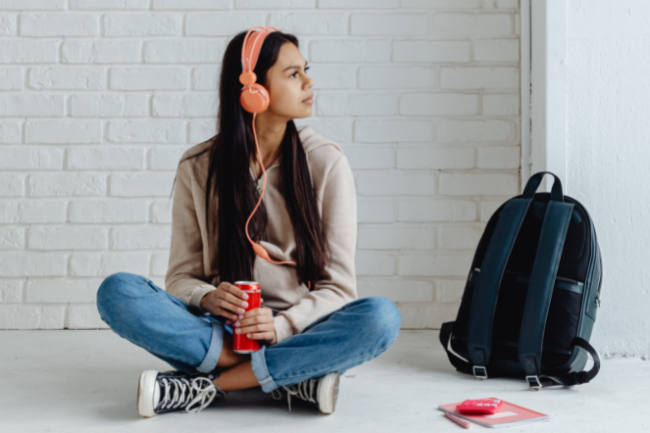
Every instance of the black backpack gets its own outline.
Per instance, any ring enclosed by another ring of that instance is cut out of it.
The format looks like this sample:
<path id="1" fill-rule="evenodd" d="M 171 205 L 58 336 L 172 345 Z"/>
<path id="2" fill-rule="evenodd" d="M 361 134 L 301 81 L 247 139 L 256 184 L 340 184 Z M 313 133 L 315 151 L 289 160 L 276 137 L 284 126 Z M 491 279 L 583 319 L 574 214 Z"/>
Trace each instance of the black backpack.
<path id="1" fill-rule="evenodd" d="M 602 278 L 602 260 L 593 223 L 586 209 L 576 200 L 563 194 L 560 179 L 551 172 L 540 172 L 531 176 L 522 194 L 507 201 L 496 210 L 488 222 L 475 252 L 456 321 L 442 324 L 440 340 L 452 364 L 461 372 L 471 374 L 480 379 L 499 377 L 525 377 L 530 387 L 537 390 L 554 385 L 575 385 L 589 382 L 599 371 L 600 361 L 597 353 L 589 343 L 598 308 Z M 547 173 L 555 178 L 551 193 L 535 193 L 543 177 Z M 590 371 L 583 372 L 588 358 L 590 353 L 595 363 Z"/>

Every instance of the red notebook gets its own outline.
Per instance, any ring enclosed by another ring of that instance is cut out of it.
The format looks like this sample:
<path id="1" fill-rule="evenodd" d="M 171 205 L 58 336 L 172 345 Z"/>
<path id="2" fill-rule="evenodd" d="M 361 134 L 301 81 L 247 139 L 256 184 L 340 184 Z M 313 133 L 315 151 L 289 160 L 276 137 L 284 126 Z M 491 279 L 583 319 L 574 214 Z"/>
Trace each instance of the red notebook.
<path id="1" fill-rule="evenodd" d="M 451 413 L 463 419 L 474 422 L 481 425 L 492 428 L 506 427 L 520 425 L 537 422 L 550 421 L 550 416 L 506 402 L 502 400 L 502 404 L 497 413 L 492 415 L 476 414 L 477 415 L 460 414 L 455 407 L 463 402 L 442 405 L 437 408 L 443 411 Z"/>

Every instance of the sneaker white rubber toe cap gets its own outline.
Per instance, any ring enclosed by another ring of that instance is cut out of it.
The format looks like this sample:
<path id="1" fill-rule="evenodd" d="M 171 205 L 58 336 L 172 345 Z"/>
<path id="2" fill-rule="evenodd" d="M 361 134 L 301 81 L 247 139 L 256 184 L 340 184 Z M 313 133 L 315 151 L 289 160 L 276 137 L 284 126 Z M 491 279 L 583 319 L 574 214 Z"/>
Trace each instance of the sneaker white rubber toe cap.
<path id="1" fill-rule="evenodd" d="M 340 372 L 333 372 L 324 376 L 319 382 L 317 397 L 320 412 L 326 414 L 330 414 L 334 412 L 337 400 L 340 380 Z"/>

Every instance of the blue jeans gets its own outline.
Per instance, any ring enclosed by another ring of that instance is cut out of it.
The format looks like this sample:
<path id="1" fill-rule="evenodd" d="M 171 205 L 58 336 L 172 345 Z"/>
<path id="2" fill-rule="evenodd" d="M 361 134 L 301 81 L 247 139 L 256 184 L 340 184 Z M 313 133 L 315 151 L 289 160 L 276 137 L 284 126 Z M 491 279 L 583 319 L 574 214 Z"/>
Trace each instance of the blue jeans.
<path id="1" fill-rule="evenodd" d="M 168 363 L 177 370 L 192 374 L 199 372 L 219 372 L 226 369 L 217 366 L 224 340 L 224 331 L 232 335 L 232 326 L 224 323 L 225 318 L 203 315 L 183 301 L 158 287 L 149 279 L 132 273 L 118 272 L 107 277 L 100 286 L 97 293 L 97 306 L 101 319 L 111 327 L 114 332 Z M 251 354 L 252 369 L 264 392 L 268 393 L 282 386 L 295 384 L 336 371 L 344 374 L 348 369 L 375 358 L 386 350 L 398 337 L 402 318 L 395 305 L 388 299 L 374 296 L 355 300 L 337 310 L 314 321 L 302 332 L 274 345 L 261 344 L 261 349 Z"/>

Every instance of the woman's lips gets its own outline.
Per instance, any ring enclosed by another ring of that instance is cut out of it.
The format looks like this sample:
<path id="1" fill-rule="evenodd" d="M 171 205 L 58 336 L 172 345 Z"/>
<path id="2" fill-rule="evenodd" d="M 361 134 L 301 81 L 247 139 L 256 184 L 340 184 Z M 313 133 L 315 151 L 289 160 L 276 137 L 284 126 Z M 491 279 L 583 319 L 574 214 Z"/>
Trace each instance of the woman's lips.
<path id="1" fill-rule="evenodd" d="M 312 104 L 314 103 L 314 101 L 313 97 L 311 97 L 307 99 L 302 101 L 303 103 Z"/>

